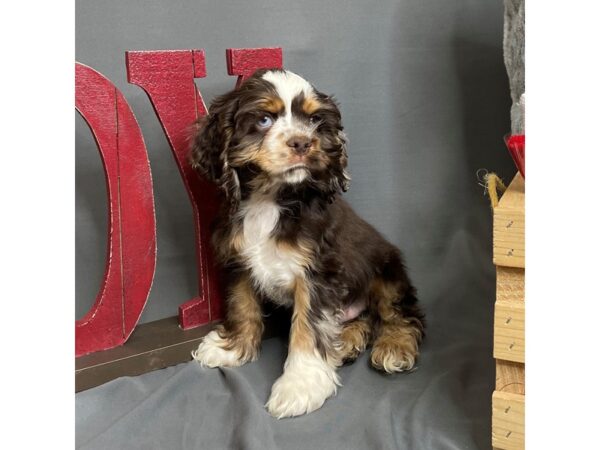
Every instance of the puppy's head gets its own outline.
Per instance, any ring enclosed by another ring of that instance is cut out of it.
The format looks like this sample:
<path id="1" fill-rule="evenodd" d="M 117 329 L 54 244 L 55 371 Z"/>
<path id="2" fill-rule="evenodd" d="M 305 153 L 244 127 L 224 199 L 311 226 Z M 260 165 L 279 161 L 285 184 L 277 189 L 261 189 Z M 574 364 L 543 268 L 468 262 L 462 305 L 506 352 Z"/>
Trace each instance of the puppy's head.
<path id="1" fill-rule="evenodd" d="M 345 192 L 348 188 L 346 141 L 342 129 L 340 112 L 334 100 L 318 91 L 304 79 L 289 71 L 275 69 L 258 71 L 239 88 L 215 99 L 209 109 L 209 113 L 203 120 L 192 151 L 192 164 L 205 176 L 218 183 L 233 204 L 237 204 L 243 195 L 258 191 L 266 191 L 286 186 L 310 185 L 330 197 L 341 190 Z"/>

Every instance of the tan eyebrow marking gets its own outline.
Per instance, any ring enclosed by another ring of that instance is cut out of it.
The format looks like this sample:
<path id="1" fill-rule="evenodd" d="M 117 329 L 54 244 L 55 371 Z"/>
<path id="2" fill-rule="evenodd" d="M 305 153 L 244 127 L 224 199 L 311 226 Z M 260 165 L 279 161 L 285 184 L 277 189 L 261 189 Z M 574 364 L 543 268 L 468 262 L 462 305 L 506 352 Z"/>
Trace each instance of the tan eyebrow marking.
<path id="1" fill-rule="evenodd" d="M 260 108 L 268 112 L 275 114 L 279 114 L 283 112 L 285 108 L 284 102 L 278 97 L 267 97 L 264 101 L 260 103 Z"/>
<path id="2" fill-rule="evenodd" d="M 302 106 L 303 111 L 308 115 L 311 115 L 316 111 L 322 107 L 322 105 L 318 100 L 309 97 L 304 100 Z"/>

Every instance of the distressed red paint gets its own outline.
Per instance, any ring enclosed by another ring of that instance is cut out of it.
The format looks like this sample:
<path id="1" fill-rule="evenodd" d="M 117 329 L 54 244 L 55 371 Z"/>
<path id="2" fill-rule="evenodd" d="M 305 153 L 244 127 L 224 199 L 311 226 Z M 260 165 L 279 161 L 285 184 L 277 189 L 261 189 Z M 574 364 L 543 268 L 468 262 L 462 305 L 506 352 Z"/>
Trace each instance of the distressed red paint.
<path id="1" fill-rule="evenodd" d="M 238 76 L 236 87 L 238 87 L 257 70 L 263 68 L 283 68 L 283 56 L 281 48 L 244 48 L 242 49 L 226 49 L 226 57 L 228 70 L 228 74 L 234 76 Z"/>
<path id="2" fill-rule="evenodd" d="M 141 87 L 147 93 L 165 133 L 192 205 L 194 219 L 196 242 L 196 258 L 198 273 L 198 287 L 199 295 L 179 307 L 180 325 L 185 329 L 222 318 L 221 297 L 217 281 L 217 272 L 212 260 L 210 244 L 209 225 L 216 212 L 217 206 L 217 191 L 214 185 L 198 177 L 189 163 L 189 149 L 195 121 L 206 114 L 206 109 L 201 95 L 194 83 L 194 78 L 206 77 L 204 50 L 177 50 L 173 51 L 140 51 L 126 53 L 126 61 L 128 81 Z"/>
<path id="3" fill-rule="evenodd" d="M 126 59 L 128 81 L 139 86 L 146 91 L 167 137 L 192 205 L 196 237 L 196 252 L 199 295 L 179 306 L 179 320 L 181 328 L 188 329 L 222 318 L 223 314 L 222 302 L 223 297 L 210 244 L 209 227 L 216 213 L 218 205 L 218 193 L 215 186 L 198 176 L 189 163 L 189 141 L 193 133 L 192 124 L 207 113 L 202 97 L 194 82 L 194 78 L 202 78 L 206 76 L 204 50 L 177 50 L 173 51 L 154 51 L 126 52 Z M 227 49 L 226 54 L 229 75 L 238 75 L 238 85 L 256 70 L 265 67 L 282 67 L 282 52 L 280 48 L 272 49 Z"/>
<path id="4" fill-rule="evenodd" d="M 136 325 L 147 301 L 153 278 L 156 259 L 156 234 L 152 182 L 147 152 L 139 126 L 128 104 L 123 96 L 107 78 L 88 66 L 76 63 L 75 74 L 75 106 L 90 127 L 96 141 L 106 175 L 108 199 L 108 246 L 105 272 L 101 287 L 94 304 L 88 313 L 75 323 L 76 357 L 97 351 L 112 348 L 126 342 Z"/>
<path id="5" fill-rule="evenodd" d="M 84 317 L 76 322 L 76 357 L 125 343 L 136 326 L 148 298 L 156 263 L 156 230 L 152 182 L 147 152 L 139 126 L 124 97 L 109 80 L 93 69 L 76 63 L 76 107 L 90 127 L 97 143 L 106 175 L 109 210 L 108 215 L 109 233 L 105 275 L 94 305 Z M 193 79 L 206 77 L 204 50 L 126 52 L 126 63 L 129 82 L 140 86 L 147 92 L 168 140 L 190 198 L 194 214 L 199 293 L 197 297 L 181 305 L 179 309 L 179 323 L 184 330 L 222 318 L 222 297 L 209 243 L 209 225 L 217 210 L 217 192 L 215 186 L 200 178 L 192 169 L 188 161 L 189 139 L 193 133 L 192 124 L 208 112 Z M 237 87 L 258 68 L 282 68 L 282 53 L 280 48 L 264 49 L 228 49 L 226 53 L 228 74 L 238 76 Z"/>

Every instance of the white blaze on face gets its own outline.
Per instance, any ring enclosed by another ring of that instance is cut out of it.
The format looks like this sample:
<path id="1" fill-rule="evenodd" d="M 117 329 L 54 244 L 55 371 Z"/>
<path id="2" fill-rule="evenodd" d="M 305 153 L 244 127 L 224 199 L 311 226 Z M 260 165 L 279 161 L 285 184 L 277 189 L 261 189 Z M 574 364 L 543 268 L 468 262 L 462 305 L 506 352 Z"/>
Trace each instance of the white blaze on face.
<path id="1" fill-rule="evenodd" d="M 274 85 L 280 98 L 284 102 L 285 108 L 285 112 L 283 117 L 279 118 L 276 122 L 281 122 L 286 125 L 291 126 L 293 121 L 292 112 L 292 100 L 302 93 L 306 99 L 314 95 L 314 89 L 307 81 L 295 73 L 288 71 L 269 71 L 264 74 L 262 78 Z"/>
<path id="2" fill-rule="evenodd" d="M 296 135 L 311 135 L 314 130 L 303 122 L 295 119 L 292 113 L 292 103 L 295 98 L 302 94 L 306 99 L 314 96 L 314 89 L 307 81 L 295 73 L 288 71 L 270 71 L 264 74 L 262 78 L 274 85 L 278 95 L 284 103 L 284 113 L 277 118 L 265 137 L 264 146 L 272 153 L 276 155 L 290 151 L 286 144 L 287 140 Z M 303 169 L 298 169 L 285 174 L 285 178 L 288 183 L 298 183 L 304 180 L 307 175 L 307 171 Z"/>

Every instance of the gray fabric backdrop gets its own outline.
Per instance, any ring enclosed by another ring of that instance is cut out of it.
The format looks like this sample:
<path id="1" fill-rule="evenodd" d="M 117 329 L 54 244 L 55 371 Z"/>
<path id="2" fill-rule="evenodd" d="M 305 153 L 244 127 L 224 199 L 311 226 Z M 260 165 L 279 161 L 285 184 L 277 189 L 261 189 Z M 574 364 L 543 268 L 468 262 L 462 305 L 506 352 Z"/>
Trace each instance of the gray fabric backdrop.
<path id="1" fill-rule="evenodd" d="M 192 216 L 188 200 L 165 138 L 144 91 L 126 82 L 124 55 L 125 50 L 205 48 L 208 77 L 197 81 L 206 102 L 233 87 L 235 79 L 226 75 L 225 48 L 234 47 L 282 46 L 285 66 L 312 81 L 317 88 L 338 97 L 349 140 L 350 169 L 353 181 L 347 198 L 354 208 L 404 251 L 410 272 L 428 316 L 429 332 L 421 365 L 431 364 L 408 377 L 419 386 L 433 386 L 449 373 L 446 396 L 436 391 L 421 417 L 431 417 L 447 431 L 449 423 L 435 419 L 443 411 L 456 419 L 453 426 L 469 430 L 457 448 L 489 448 L 489 400 L 493 384 L 493 363 L 491 353 L 494 270 L 491 260 L 491 213 L 475 173 L 485 167 L 508 179 L 516 172 L 501 138 L 510 130 L 510 96 L 502 53 L 503 4 L 496 0 L 430 1 L 419 0 L 253 1 L 78 0 L 76 14 L 76 58 L 108 76 L 128 99 L 140 123 L 148 149 L 154 182 L 158 235 L 158 259 L 154 284 L 141 322 L 176 315 L 178 305 L 196 294 Z M 89 131 L 77 117 L 76 156 L 76 316 L 81 317 L 92 304 L 102 278 L 106 240 L 106 197 L 101 163 Z M 96 448 L 120 448 L 115 442 L 103 447 L 94 437 L 103 429 L 97 418 L 85 414 L 122 395 L 132 381 L 121 380 L 77 396 L 78 442 L 96 442 Z M 161 385 L 175 373 L 185 377 L 200 368 L 183 365 L 158 374 L 139 377 Z M 274 359 L 277 369 L 254 388 L 258 402 L 263 402 L 282 360 L 270 354 L 262 365 Z M 362 370 L 360 377 L 372 377 L 364 358 L 344 372 Z M 457 396 L 469 395 L 453 409 L 438 409 L 435 396 L 440 394 L 439 405 L 457 405 Z M 202 374 L 223 388 L 237 390 L 214 375 Z M 420 447 L 403 441 L 409 448 L 456 448 L 444 445 Z M 177 442 L 173 448 L 203 448 Z M 240 371 L 252 380 L 252 368 Z M 278 353 L 280 341 L 268 343 Z M 342 395 L 351 395 L 346 380 Z M 220 372 L 228 377 L 239 377 L 232 372 Z M 358 379 L 354 387 L 366 385 Z"/>
<path id="2" fill-rule="evenodd" d="M 144 91 L 126 82 L 124 55 L 125 50 L 206 48 L 208 77 L 197 81 L 206 101 L 233 87 L 235 79 L 226 75 L 225 48 L 234 47 L 282 46 L 285 66 L 305 76 L 321 90 L 337 95 L 350 141 L 350 168 L 353 179 L 347 198 L 356 210 L 405 251 L 413 278 L 427 304 L 443 280 L 466 271 L 477 271 L 490 277 L 490 215 L 475 175 L 478 168 L 489 168 L 509 177 L 513 169 L 501 136 L 510 130 L 509 117 L 510 99 L 502 55 L 502 3 L 495 1 L 432 1 L 414 0 L 365 2 L 360 0 L 326 2 L 279 0 L 257 2 L 134 0 L 78 0 L 76 12 L 76 58 L 107 75 L 126 96 L 141 126 L 148 149 L 154 181 L 158 236 L 158 259 L 154 283 L 142 322 L 175 315 L 179 304 L 197 294 L 191 208 L 165 137 Z M 93 302 L 103 274 L 106 240 L 106 196 L 101 162 L 90 132 L 77 116 L 76 156 L 77 316 L 81 317 Z"/>

